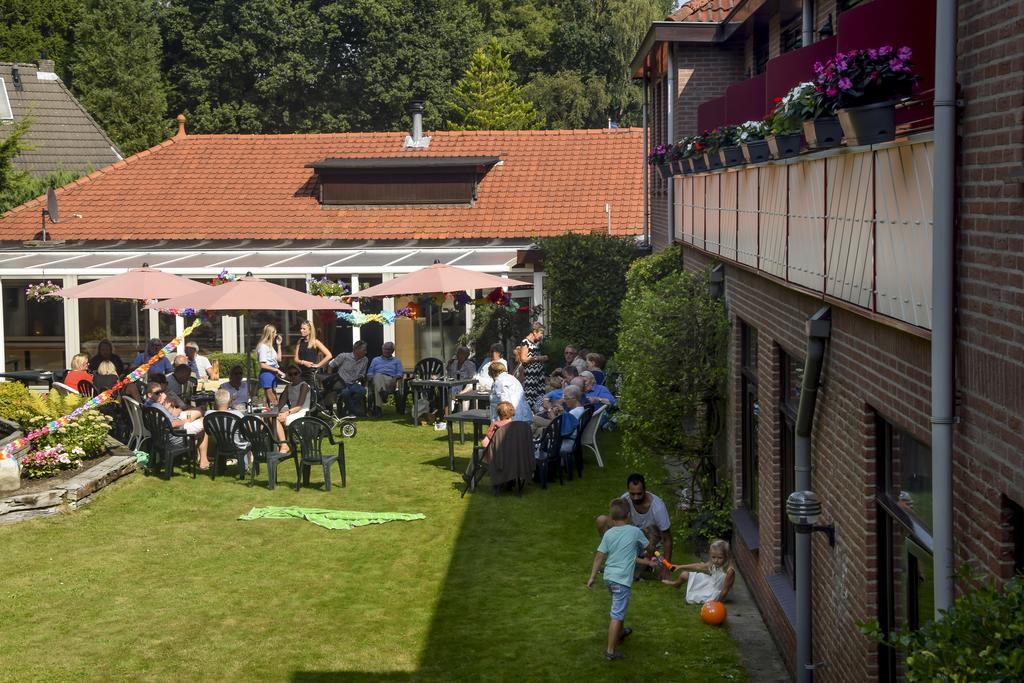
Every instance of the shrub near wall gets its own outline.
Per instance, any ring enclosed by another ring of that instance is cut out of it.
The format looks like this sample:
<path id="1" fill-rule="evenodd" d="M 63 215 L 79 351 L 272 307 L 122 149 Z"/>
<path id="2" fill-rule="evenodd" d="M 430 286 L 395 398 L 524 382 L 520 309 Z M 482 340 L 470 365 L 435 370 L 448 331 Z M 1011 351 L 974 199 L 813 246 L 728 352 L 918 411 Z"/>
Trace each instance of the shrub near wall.
<path id="1" fill-rule="evenodd" d="M 630 238 L 620 238 L 599 234 L 569 234 L 538 241 L 538 246 L 544 251 L 545 289 L 550 301 L 549 318 L 550 333 L 562 339 L 603 354 L 607 357 L 614 353 L 617 345 L 620 309 L 626 290 L 625 274 L 636 253 L 635 241 Z"/>

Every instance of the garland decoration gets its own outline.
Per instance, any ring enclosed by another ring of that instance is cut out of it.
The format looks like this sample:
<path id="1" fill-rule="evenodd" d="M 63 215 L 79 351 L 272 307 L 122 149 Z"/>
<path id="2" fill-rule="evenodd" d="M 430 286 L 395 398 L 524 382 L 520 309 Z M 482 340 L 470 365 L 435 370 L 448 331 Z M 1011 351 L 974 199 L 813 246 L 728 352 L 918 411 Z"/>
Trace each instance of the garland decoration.
<path id="1" fill-rule="evenodd" d="M 399 318 L 405 318 L 416 319 L 409 306 L 395 311 L 384 311 L 381 313 L 363 313 L 359 311 L 339 311 L 335 312 L 338 318 L 344 320 L 353 326 L 358 327 L 370 323 L 379 323 L 383 325 L 389 325 L 394 324 L 395 320 Z"/>
<path id="2" fill-rule="evenodd" d="M 49 280 L 45 282 L 30 284 L 26 289 L 26 299 L 30 301 L 39 302 L 45 302 L 58 300 L 62 299 L 59 293 L 62 287 Z"/>
<path id="3" fill-rule="evenodd" d="M 145 362 L 119 381 L 111 388 L 89 399 L 79 407 L 70 413 L 54 420 L 5 445 L 0 452 L 0 460 L 10 458 L 18 450 L 38 438 L 53 432 L 59 431 L 85 412 L 97 407 L 113 398 L 114 394 L 131 382 L 138 381 L 147 374 L 150 367 L 161 358 L 166 356 L 183 342 L 184 338 L 190 334 L 201 324 L 201 320 L 195 320 L 190 326 L 185 329 L 180 337 L 176 337 Z"/>
<path id="4" fill-rule="evenodd" d="M 230 273 L 224 268 L 219 274 L 209 281 L 210 286 L 217 286 L 235 281 L 239 277 Z M 188 311 L 192 309 L 184 309 Z"/>

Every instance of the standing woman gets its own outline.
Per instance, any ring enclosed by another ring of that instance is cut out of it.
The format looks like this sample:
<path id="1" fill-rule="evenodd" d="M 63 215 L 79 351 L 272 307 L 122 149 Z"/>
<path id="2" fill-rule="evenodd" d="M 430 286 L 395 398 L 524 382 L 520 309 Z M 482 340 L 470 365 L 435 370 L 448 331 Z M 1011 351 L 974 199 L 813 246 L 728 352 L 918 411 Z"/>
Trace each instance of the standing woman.
<path id="1" fill-rule="evenodd" d="M 315 373 L 332 359 L 332 355 L 325 345 L 317 339 L 314 324 L 309 320 L 304 320 L 300 326 L 300 337 L 295 352 L 295 360 L 301 371 L 303 381 L 313 386 L 313 380 Z"/>
<path id="2" fill-rule="evenodd" d="M 544 336 L 544 327 L 540 322 L 532 323 L 531 332 L 522 340 L 515 350 L 516 359 L 521 365 L 523 377 L 523 386 L 527 401 L 530 406 L 534 405 L 539 397 L 545 393 L 544 366 L 548 359 L 547 355 L 540 355 L 540 344 Z"/>
<path id="3" fill-rule="evenodd" d="M 281 356 L 281 344 L 282 340 L 274 325 L 268 323 L 264 328 L 260 341 L 256 349 L 260 369 L 259 376 L 260 386 L 264 389 L 267 406 L 277 406 L 277 397 L 274 386 L 278 379 L 283 379 L 287 376 L 280 368 L 279 360 Z"/>

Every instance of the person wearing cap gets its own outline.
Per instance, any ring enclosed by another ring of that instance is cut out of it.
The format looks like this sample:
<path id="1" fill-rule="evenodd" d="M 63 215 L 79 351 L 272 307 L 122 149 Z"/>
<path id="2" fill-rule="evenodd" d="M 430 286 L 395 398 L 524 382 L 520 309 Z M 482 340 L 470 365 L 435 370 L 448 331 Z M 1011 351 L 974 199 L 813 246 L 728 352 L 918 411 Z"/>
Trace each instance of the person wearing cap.
<path id="1" fill-rule="evenodd" d="M 159 338 L 151 338 L 148 343 L 146 350 L 137 354 L 132 364 L 132 369 L 136 368 L 140 366 L 161 350 L 163 343 Z M 174 367 L 170 360 L 165 356 L 157 360 L 150 367 L 147 374 L 160 373 L 167 375 L 173 372 Z"/>
<path id="2" fill-rule="evenodd" d="M 616 406 L 616 400 L 613 394 L 604 386 L 596 383 L 594 374 L 590 371 L 584 371 L 580 373 L 580 378 L 584 379 L 585 396 L 588 402 L 592 404 L 597 403 L 604 403 L 610 406 Z"/>

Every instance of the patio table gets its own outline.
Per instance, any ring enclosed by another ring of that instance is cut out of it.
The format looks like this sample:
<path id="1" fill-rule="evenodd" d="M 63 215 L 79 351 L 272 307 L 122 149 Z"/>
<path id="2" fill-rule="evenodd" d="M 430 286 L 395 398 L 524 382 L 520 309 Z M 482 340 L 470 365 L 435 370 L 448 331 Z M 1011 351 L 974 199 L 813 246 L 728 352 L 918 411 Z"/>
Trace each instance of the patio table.
<path id="1" fill-rule="evenodd" d="M 412 379 L 408 381 L 408 386 L 413 390 L 413 397 L 412 424 L 416 424 L 417 417 L 416 402 L 416 397 L 417 389 L 423 390 L 433 388 L 439 389 L 442 393 L 442 410 L 447 414 L 451 399 L 452 389 L 464 386 L 468 384 L 476 385 L 477 380 L 473 378 L 469 379 Z"/>
<path id="2" fill-rule="evenodd" d="M 54 380 L 52 371 L 30 370 L 25 370 L 21 371 L 15 371 L 0 373 L 0 377 L 21 382 L 27 386 L 33 384 L 39 385 L 44 384 L 48 386 L 52 386 Z"/>
<path id="3" fill-rule="evenodd" d="M 450 466 L 451 471 L 455 471 L 454 452 L 454 437 L 453 422 L 458 421 L 462 424 L 470 421 L 473 425 L 473 442 L 475 447 L 479 444 L 482 434 L 483 428 L 487 426 L 491 420 L 489 409 L 473 409 L 450 414 L 447 419 L 447 432 Z"/>

